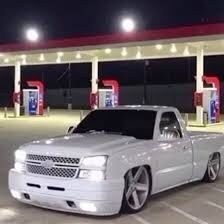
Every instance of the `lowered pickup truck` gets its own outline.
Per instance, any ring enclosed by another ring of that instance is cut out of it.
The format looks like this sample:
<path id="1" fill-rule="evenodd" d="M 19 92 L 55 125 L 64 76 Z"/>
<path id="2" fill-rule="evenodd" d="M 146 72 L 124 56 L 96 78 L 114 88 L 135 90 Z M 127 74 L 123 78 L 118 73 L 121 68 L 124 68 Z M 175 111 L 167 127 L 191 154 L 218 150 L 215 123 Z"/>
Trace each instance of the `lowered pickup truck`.
<path id="1" fill-rule="evenodd" d="M 9 171 L 9 188 L 13 197 L 22 202 L 46 208 L 77 213 L 96 215 L 113 215 L 122 211 L 137 212 L 142 209 L 151 195 L 188 183 L 201 180 L 208 182 L 213 182 L 218 178 L 219 172 L 223 165 L 224 153 L 224 135 L 216 133 L 187 132 L 182 118 L 177 109 L 169 107 L 149 106 L 124 106 L 110 109 L 101 109 L 93 111 L 75 128 L 70 128 L 68 133 L 64 136 L 32 142 L 21 146 L 15 153 L 15 167 Z"/>

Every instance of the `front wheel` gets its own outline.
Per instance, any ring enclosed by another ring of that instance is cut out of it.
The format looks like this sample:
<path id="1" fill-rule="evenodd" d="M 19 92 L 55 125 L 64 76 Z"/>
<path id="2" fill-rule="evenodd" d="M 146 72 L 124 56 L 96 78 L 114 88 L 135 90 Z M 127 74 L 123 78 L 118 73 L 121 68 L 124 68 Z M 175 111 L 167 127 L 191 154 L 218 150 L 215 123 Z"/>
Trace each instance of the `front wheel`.
<path id="1" fill-rule="evenodd" d="M 151 184 L 150 176 L 148 170 L 143 166 L 139 167 L 137 167 L 130 170 L 128 172 L 125 177 L 125 187 L 122 206 L 122 211 L 133 213 L 137 213 L 138 212 L 143 208 L 146 203 L 150 193 L 150 188 Z"/>
<path id="2" fill-rule="evenodd" d="M 220 170 L 220 155 L 217 153 L 213 153 L 215 154 L 212 154 L 209 158 L 207 169 L 205 175 L 203 179 L 203 181 L 211 183 L 216 181 L 218 177 Z"/>

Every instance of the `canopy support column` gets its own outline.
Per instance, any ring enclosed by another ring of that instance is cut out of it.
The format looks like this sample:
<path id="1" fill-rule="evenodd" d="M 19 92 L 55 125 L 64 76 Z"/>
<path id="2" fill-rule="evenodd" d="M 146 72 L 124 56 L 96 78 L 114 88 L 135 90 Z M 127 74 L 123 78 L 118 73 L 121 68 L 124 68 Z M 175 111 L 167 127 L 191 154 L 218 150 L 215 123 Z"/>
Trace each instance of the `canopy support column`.
<path id="1" fill-rule="evenodd" d="M 203 93 L 204 88 L 203 87 L 204 66 L 204 50 L 203 46 L 199 46 L 197 49 L 197 59 L 196 57 L 197 63 L 197 67 L 196 84 L 196 89 L 197 93 Z M 197 106 L 196 109 L 196 120 L 198 125 L 203 125 L 203 105 L 201 106 Z"/>
<path id="2" fill-rule="evenodd" d="M 92 85 L 92 94 L 97 94 L 98 92 L 98 57 L 94 57 L 92 61 L 92 81 L 91 79 Z M 97 109 L 98 105 L 96 105 L 95 104 L 94 109 Z"/>
<path id="3" fill-rule="evenodd" d="M 19 117 L 20 115 L 20 100 L 21 84 L 21 66 L 20 62 L 16 62 L 15 66 L 15 70 L 14 87 L 14 107 L 15 117 Z"/>

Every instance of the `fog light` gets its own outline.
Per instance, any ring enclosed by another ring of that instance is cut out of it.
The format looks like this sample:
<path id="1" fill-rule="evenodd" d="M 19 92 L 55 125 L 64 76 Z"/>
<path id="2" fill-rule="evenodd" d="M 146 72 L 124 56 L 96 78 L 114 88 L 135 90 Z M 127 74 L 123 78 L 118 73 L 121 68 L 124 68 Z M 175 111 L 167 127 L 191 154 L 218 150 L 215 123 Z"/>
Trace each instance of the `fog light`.
<path id="1" fill-rule="evenodd" d="M 20 200 L 22 198 L 21 194 L 17 191 L 13 190 L 10 190 L 12 196 L 16 199 Z"/>
<path id="2" fill-rule="evenodd" d="M 88 212 L 96 212 L 97 211 L 96 207 L 93 203 L 83 202 L 81 204 L 80 202 L 80 206 L 79 204 L 81 210 Z"/>
<path id="3" fill-rule="evenodd" d="M 26 200 L 30 200 L 31 199 L 29 194 L 26 194 L 25 192 L 24 197 Z"/>
<path id="4" fill-rule="evenodd" d="M 72 208 L 76 208 L 76 204 L 72 201 L 66 201 L 68 206 Z"/>

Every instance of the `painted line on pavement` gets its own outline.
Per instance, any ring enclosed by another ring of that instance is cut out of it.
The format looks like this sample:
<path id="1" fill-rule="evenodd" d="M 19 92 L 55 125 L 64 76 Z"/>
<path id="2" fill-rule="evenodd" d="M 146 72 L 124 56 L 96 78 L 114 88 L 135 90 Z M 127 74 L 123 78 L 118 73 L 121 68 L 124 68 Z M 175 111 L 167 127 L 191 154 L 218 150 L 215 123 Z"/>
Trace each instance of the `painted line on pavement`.
<path id="1" fill-rule="evenodd" d="M 161 202 L 162 204 L 174 211 L 193 221 L 199 224 L 209 224 L 203 220 L 192 215 L 174 206 L 173 206 L 166 202 Z"/>
<path id="2" fill-rule="evenodd" d="M 224 190 L 216 187 L 212 187 L 212 189 L 219 192 L 224 193 Z"/>
<path id="3" fill-rule="evenodd" d="M 204 203 L 211 206 L 219 209 L 223 211 L 224 211 L 224 207 L 220 205 L 210 201 L 204 201 Z"/>
<path id="4" fill-rule="evenodd" d="M 133 218 L 137 221 L 142 224 L 152 224 L 146 220 L 138 215 L 132 215 Z"/>

